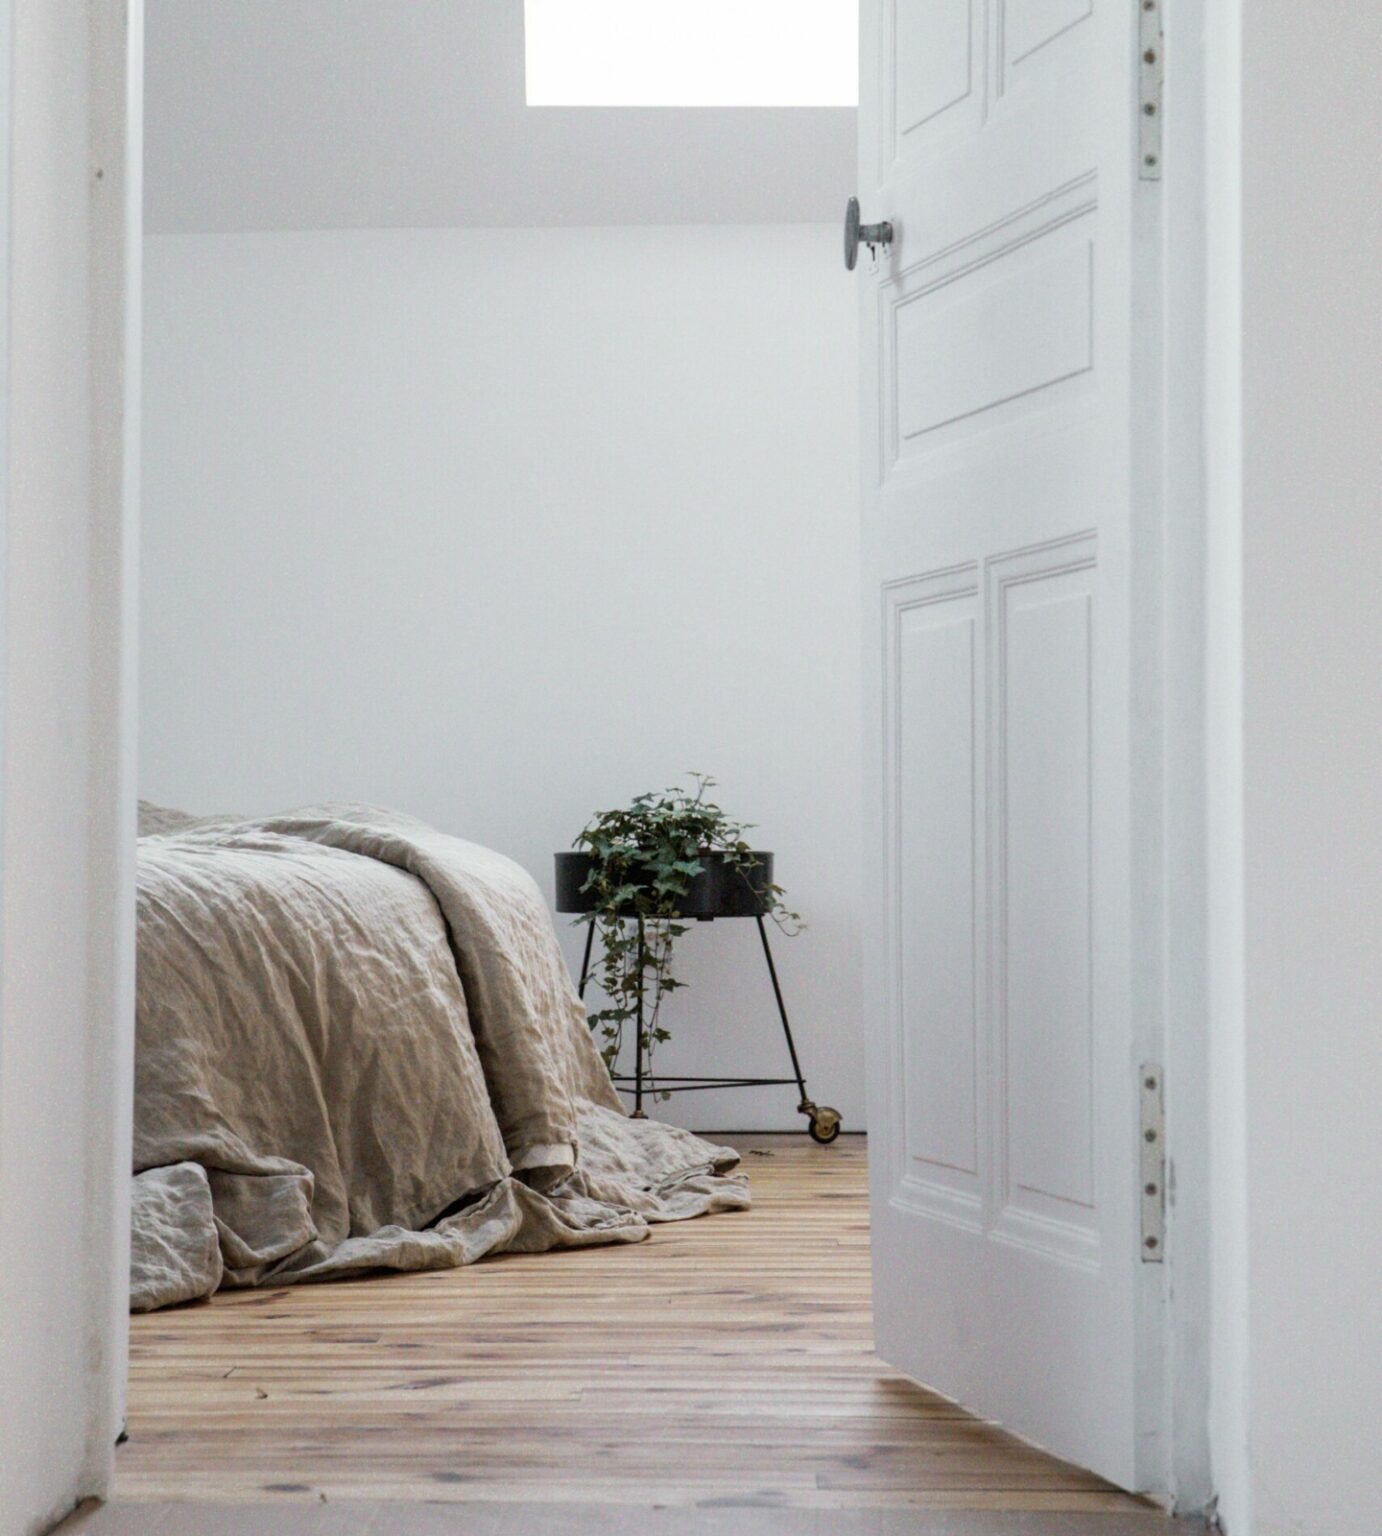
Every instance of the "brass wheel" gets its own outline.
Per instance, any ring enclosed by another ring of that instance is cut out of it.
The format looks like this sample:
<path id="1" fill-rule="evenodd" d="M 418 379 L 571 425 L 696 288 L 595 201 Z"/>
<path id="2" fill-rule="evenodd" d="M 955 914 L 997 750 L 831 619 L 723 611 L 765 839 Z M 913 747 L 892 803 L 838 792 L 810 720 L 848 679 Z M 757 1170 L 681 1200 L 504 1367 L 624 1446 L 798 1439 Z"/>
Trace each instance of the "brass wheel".
<path id="1" fill-rule="evenodd" d="M 809 1121 L 809 1134 L 816 1143 L 827 1146 L 839 1136 L 841 1129 L 841 1118 L 838 1111 L 828 1106 L 813 1108 Z"/>

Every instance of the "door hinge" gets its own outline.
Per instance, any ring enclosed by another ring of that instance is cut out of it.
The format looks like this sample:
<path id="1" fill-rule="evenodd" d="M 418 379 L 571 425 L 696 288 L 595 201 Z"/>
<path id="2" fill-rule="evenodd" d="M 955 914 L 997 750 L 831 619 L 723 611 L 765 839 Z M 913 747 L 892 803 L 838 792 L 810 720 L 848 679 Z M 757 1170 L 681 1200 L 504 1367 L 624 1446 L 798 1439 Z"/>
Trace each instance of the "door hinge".
<path id="1" fill-rule="evenodd" d="M 1163 63 L 1164 43 L 1162 16 L 1162 0 L 1134 0 L 1139 13 L 1138 119 L 1139 125 L 1139 175 L 1142 180 L 1159 180 L 1161 176 L 1164 67 Z"/>
<path id="2" fill-rule="evenodd" d="M 1140 1121 L 1140 1168 L 1141 1258 L 1144 1263 L 1162 1263 L 1165 1244 L 1165 1129 L 1162 1076 L 1159 1066 L 1144 1063 L 1139 1072 Z"/>

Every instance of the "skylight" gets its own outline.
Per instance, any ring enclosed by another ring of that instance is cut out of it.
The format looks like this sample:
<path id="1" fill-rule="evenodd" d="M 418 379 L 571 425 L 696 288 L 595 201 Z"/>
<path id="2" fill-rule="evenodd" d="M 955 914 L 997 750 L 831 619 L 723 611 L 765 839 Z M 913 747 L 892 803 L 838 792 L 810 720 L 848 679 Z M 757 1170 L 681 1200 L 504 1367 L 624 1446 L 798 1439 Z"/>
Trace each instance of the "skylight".
<path id="1" fill-rule="evenodd" d="M 527 103 L 531 106 L 644 107 L 857 106 L 858 0 L 524 0 Z"/>

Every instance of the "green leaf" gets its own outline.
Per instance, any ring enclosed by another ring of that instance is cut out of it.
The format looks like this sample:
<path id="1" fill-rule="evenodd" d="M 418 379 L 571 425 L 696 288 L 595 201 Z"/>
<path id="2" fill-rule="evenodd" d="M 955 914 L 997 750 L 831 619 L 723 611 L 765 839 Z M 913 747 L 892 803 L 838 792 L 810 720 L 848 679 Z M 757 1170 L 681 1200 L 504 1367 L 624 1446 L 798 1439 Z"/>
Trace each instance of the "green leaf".
<path id="1" fill-rule="evenodd" d="M 691 926 L 677 919 L 677 907 L 693 879 L 704 871 L 704 854 L 716 851 L 750 886 L 749 874 L 759 863 L 745 837 L 752 824 L 735 822 L 709 795 L 717 782 L 708 774 L 690 772 L 691 789 L 676 786 L 637 795 L 628 806 L 595 813 L 572 844 L 588 852 L 592 867 L 581 889 L 590 895 L 595 910 L 576 919 L 594 925 L 602 940 L 603 956 L 593 972 L 608 1006 L 587 1013 L 591 1029 L 599 1028 L 605 1043 L 600 1053 L 613 1072 L 626 1024 L 644 1011 L 644 1045 L 650 1061 L 653 1047 L 671 1038 L 658 1013 L 663 997 L 685 986 L 672 974 L 675 943 Z M 791 937 L 805 927 L 799 915 L 785 907 L 782 888 L 772 883 L 761 888 L 764 909 L 783 933 Z M 639 944 L 639 923 L 641 918 L 643 943 Z"/>

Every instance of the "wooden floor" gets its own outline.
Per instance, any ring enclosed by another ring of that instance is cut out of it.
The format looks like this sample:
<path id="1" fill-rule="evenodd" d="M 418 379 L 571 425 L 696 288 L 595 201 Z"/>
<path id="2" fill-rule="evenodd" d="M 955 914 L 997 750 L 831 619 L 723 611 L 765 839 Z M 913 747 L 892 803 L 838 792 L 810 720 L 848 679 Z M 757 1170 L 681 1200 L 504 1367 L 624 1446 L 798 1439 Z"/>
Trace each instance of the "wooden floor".
<path id="1" fill-rule="evenodd" d="M 311 1502 L 350 1500 L 601 1502 L 643 1506 L 1148 1512 L 1146 1506 L 994 1429 L 893 1374 L 871 1353 L 865 1142 L 851 1136 L 826 1149 L 786 1136 L 728 1138 L 743 1150 L 754 1193 L 754 1210 L 657 1228 L 648 1243 L 487 1260 L 471 1269 L 276 1290 L 228 1292 L 205 1304 L 133 1318 L 129 1441 L 118 1454 L 119 1499 Z"/>

